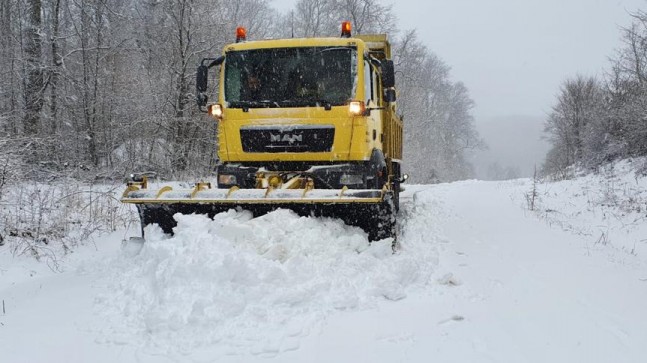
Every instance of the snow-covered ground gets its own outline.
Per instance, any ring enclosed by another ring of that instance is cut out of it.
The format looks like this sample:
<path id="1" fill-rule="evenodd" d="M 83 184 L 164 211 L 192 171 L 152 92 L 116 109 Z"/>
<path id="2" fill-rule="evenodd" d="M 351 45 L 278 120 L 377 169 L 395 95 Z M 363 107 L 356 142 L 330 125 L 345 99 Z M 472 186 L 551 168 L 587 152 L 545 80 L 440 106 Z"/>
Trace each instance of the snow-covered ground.
<path id="1" fill-rule="evenodd" d="M 533 189 L 532 179 L 498 182 L 467 181 L 449 184 L 408 186 L 402 201 L 399 251 L 392 255 L 390 239 L 369 245 L 364 232 L 331 219 L 302 218 L 283 210 L 253 220 L 248 213 L 231 211 L 211 221 L 201 216 L 180 216 L 176 236 L 168 237 L 152 226 L 147 231 L 147 241 L 139 251 L 134 245 L 122 249 L 122 239 L 136 232 L 122 230 L 81 247 L 58 263 L 64 272 L 53 272 L 44 264 L 23 256 L 12 257 L 8 244 L 0 248 L 0 300 L 4 300 L 4 312 L 0 310 L 0 362 L 517 362 L 644 362 L 647 356 L 647 203 L 647 178 L 634 175 L 628 163 L 621 164 L 600 176 L 585 176 L 571 181 L 537 184 L 534 208 L 531 212 L 527 198 Z"/>

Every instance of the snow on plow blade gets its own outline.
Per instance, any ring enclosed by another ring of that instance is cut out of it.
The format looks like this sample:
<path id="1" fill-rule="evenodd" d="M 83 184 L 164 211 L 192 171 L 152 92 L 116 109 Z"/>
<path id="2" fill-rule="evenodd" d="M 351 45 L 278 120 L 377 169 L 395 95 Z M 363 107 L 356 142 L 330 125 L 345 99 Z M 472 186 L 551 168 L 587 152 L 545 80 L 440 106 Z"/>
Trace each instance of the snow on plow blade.
<path id="1" fill-rule="evenodd" d="M 343 188 L 339 190 L 321 189 L 239 189 L 235 187 L 228 189 L 212 189 L 209 183 L 197 183 L 193 189 L 173 189 L 169 185 L 158 189 L 147 189 L 144 183 L 130 183 L 122 197 L 121 202 L 136 204 L 143 227 L 149 224 L 157 224 L 167 233 L 172 233 L 177 221 L 172 216 L 177 213 L 188 214 L 207 214 L 211 219 L 215 215 L 233 208 L 241 208 L 252 212 L 254 216 L 259 216 L 280 208 L 289 209 L 302 216 L 325 217 L 342 219 L 346 224 L 359 227 L 368 233 L 370 240 L 377 240 L 389 237 L 395 237 L 395 218 L 393 214 L 393 205 L 390 192 L 386 190 L 364 190 Z"/>

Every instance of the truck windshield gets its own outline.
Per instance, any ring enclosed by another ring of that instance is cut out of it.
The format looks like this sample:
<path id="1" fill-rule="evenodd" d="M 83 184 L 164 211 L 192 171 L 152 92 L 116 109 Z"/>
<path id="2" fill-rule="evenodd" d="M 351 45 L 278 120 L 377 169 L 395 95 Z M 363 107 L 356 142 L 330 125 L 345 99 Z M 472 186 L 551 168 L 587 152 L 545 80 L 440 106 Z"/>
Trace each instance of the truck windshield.
<path id="1" fill-rule="evenodd" d="M 225 100 L 230 108 L 277 107 L 331 106 L 346 104 L 354 96 L 354 87 L 356 76 L 356 49 L 349 47 L 301 47 L 297 48 L 282 48 L 233 51 L 227 53 L 225 63 Z"/>

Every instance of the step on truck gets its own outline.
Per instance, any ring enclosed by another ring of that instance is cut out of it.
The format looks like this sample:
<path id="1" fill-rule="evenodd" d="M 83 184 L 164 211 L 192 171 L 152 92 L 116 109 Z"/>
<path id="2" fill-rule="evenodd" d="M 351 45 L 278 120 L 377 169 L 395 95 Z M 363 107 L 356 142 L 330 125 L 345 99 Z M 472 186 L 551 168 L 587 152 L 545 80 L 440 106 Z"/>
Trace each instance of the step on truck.
<path id="1" fill-rule="evenodd" d="M 396 112 L 396 94 L 394 68 L 390 44 L 385 34 L 352 36 L 350 22 L 343 22 L 341 37 L 298 38 L 248 41 L 245 28 L 237 28 L 236 42 L 225 46 L 220 57 L 203 59 L 196 71 L 196 97 L 199 108 L 210 115 L 217 124 L 218 163 L 214 180 L 195 183 L 191 189 L 175 189 L 171 186 L 151 188 L 145 175 L 132 175 L 121 200 L 137 206 L 142 225 L 157 224 L 167 233 L 172 233 L 176 223 L 172 215 L 177 213 L 214 215 L 236 207 L 249 210 L 256 216 L 281 208 L 287 208 L 303 216 L 320 216 L 338 218 L 348 224 L 362 228 L 373 241 L 396 236 L 396 214 L 399 207 L 400 184 L 407 178 L 401 171 L 403 126 Z M 209 81 L 212 73 L 211 82 L 217 82 L 217 101 L 209 102 Z"/>

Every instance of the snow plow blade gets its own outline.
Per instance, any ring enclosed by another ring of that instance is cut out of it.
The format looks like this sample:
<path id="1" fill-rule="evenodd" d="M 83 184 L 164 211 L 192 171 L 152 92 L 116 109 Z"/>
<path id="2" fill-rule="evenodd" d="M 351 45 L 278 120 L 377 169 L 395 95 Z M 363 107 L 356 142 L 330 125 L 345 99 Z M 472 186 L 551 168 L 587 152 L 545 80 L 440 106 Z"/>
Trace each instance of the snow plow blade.
<path id="1" fill-rule="evenodd" d="M 211 188 L 210 183 L 197 183 L 193 189 L 174 189 L 170 186 L 165 186 L 159 189 L 147 189 L 146 183 L 130 182 L 121 199 L 123 203 L 136 204 L 143 227 L 150 224 L 158 224 L 165 233 L 172 234 L 176 223 L 173 215 L 177 213 L 188 214 L 205 214 L 211 218 L 219 213 L 238 208 L 250 211 L 256 217 L 278 209 L 289 209 L 301 216 L 324 217 L 338 218 L 348 225 L 360 227 L 368 234 L 371 241 L 395 236 L 395 218 L 391 192 L 387 190 L 364 190 L 343 188 L 339 190 L 323 189 L 239 189 L 235 187 L 228 189 Z"/>

